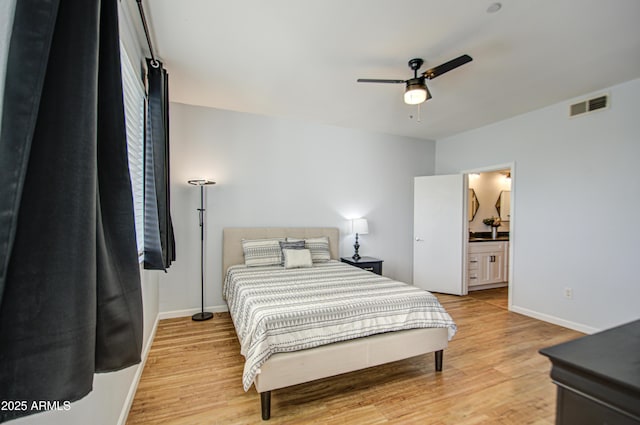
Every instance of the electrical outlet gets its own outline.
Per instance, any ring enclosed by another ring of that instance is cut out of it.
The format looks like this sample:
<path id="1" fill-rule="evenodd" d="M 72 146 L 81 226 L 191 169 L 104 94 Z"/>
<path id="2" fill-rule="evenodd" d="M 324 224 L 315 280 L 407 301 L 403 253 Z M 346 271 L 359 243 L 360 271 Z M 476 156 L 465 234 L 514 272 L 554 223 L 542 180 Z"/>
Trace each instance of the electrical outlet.
<path id="1" fill-rule="evenodd" d="M 568 287 L 567 287 L 565 288 L 564 289 L 564 295 L 566 299 L 572 299 L 573 295 L 573 293 L 572 288 Z"/>

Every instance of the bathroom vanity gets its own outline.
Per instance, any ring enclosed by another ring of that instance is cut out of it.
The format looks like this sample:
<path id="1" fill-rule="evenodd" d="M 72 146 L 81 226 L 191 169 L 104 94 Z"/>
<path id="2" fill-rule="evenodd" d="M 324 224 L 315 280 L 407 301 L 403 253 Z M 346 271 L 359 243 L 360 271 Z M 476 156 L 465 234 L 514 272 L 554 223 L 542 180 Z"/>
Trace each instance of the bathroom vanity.
<path id="1" fill-rule="evenodd" d="M 470 291 L 508 286 L 508 251 L 509 241 L 508 236 L 504 236 L 494 239 L 479 237 L 469 237 L 467 268 L 468 290 Z"/>

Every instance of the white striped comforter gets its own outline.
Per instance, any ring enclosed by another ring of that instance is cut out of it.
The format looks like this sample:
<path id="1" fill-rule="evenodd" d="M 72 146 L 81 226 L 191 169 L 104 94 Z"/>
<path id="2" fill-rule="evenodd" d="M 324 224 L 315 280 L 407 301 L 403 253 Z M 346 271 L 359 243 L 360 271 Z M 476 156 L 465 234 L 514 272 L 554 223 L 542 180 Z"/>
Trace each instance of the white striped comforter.
<path id="1" fill-rule="evenodd" d="M 274 353 L 296 351 L 322 345 L 386 332 L 416 328 L 447 327 L 449 340 L 456 333 L 456 326 L 449 315 L 432 294 L 416 287 L 380 276 L 337 261 L 315 264 L 312 268 L 286 269 L 280 266 L 248 267 L 241 265 L 230 267 L 226 276 L 223 291 L 241 346 L 241 353 L 245 358 L 243 384 L 245 391 L 249 389 L 262 364 Z"/>

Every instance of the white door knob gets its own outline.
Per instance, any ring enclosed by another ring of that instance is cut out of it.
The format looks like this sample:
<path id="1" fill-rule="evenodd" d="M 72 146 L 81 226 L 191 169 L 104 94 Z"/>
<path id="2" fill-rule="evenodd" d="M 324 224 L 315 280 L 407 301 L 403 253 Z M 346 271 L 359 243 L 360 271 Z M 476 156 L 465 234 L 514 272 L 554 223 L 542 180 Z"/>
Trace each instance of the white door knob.
<path id="1" fill-rule="evenodd" d="M 425 240 L 424 239 L 417 237 L 415 239 L 416 242 L 420 242 Z"/>

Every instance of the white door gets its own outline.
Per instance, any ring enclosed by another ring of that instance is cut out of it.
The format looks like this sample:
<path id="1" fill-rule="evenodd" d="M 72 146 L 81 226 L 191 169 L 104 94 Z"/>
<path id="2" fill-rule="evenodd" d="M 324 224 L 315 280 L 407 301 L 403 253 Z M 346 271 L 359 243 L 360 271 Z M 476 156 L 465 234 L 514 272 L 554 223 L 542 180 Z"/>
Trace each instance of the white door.
<path id="1" fill-rule="evenodd" d="M 463 259 L 465 254 L 463 233 L 466 229 L 465 196 L 467 191 L 463 175 L 441 175 L 437 176 L 416 177 L 414 183 L 414 245 L 413 284 L 429 291 L 460 295 L 466 295 L 467 289 L 463 276 Z"/>

